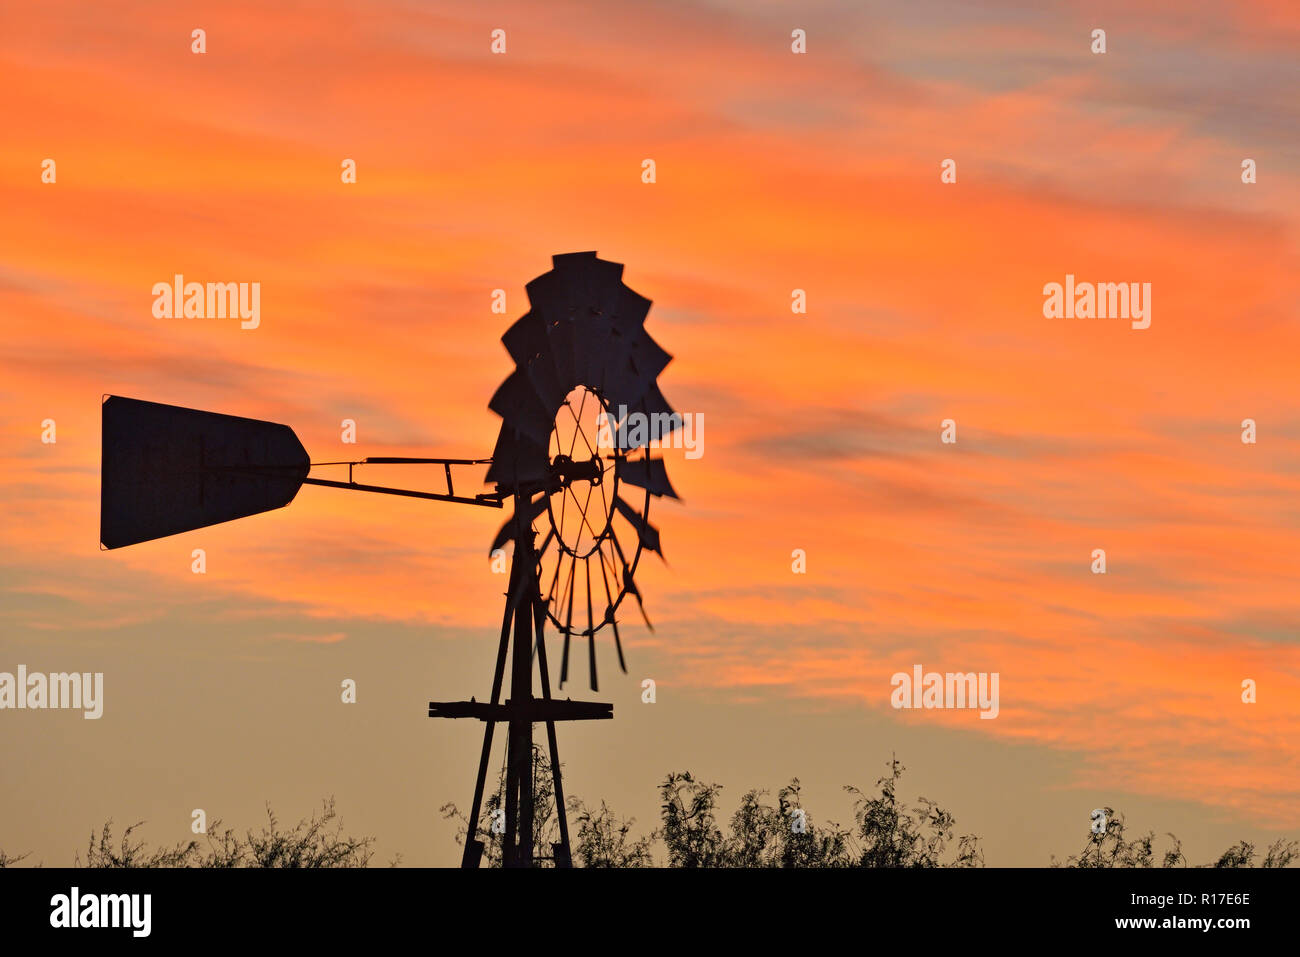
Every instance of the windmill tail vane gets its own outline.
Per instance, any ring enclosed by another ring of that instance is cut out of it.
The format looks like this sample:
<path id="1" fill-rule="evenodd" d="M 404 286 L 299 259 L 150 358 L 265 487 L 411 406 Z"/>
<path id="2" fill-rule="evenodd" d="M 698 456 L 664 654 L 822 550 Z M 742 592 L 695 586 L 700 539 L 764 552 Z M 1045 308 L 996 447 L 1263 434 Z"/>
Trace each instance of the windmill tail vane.
<path id="1" fill-rule="evenodd" d="M 116 549 L 288 506 L 304 484 L 502 509 L 509 503 L 513 511 L 491 542 L 491 552 L 514 544 L 491 695 L 487 701 L 429 702 L 429 717 L 477 719 L 485 723 L 484 737 L 462 865 L 477 868 L 485 847 L 478 828 L 495 725 L 507 724 L 505 819 L 500 851 L 505 866 L 533 866 L 537 857 L 572 866 L 555 727 L 557 721 L 612 719 L 613 704 L 553 699 L 544 632 L 548 622 L 563 639 L 558 685 L 567 683 L 571 641 L 586 638 L 590 687 L 598 691 L 595 637 L 608 626 L 622 672 L 627 672 L 616 613 L 629 594 L 649 627 L 635 575 L 646 550 L 663 557 L 660 532 L 648 519 L 651 499 L 676 497 L 662 458 L 650 455 L 650 446 L 682 423 L 657 386 L 657 378 L 672 359 L 643 328 L 651 303 L 622 283 L 623 266 L 584 252 L 553 256 L 553 268 L 526 285 L 530 309 L 501 336 L 515 367 L 488 403 L 502 423 L 490 458 L 374 457 L 315 463 L 288 425 L 109 395 L 102 402 L 101 548 Z M 535 822 L 532 725 L 545 723 L 560 841 L 535 856 L 539 822 Z M 446 491 L 424 491 L 358 483 L 353 472 L 360 466 L 442 465 Z M 457 493 L 452 470 L 487 465 L 487 492 Z M 347 466 L 347 481 L 311 476 L 313 468 Z M 509 661 L 509 698 L 501 700 Z M 633 417 L 652 428 L 627 428 Z M 534 670 L 541 697 L 534 696 Z"/>

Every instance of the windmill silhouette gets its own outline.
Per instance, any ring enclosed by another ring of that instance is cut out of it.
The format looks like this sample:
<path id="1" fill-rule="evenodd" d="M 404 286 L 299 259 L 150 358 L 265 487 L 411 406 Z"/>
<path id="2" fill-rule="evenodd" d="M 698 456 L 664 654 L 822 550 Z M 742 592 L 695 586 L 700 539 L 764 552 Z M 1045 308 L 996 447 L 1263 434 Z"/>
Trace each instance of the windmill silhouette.
<path id="1" fill-rule="evenodd" d="M 553 268 L 526 285 L 530 308 L 501 338 L 516 366 L 488 404 L 503 420 L 491 458 L 369 457 L 354 461 L 313 463 L 293 431 L 286 425 L 109 395 L 102 403 L 101 548 L 114 549 L 284 507 L 305 484 L 498 508 L 510 502 L 513 512 L 491 543 L 492 553 L 513 542 L 504 612 L 490 699 L 429 703 L 429 717 L 479 719 L 486 726 L 461 866 L 478 867 L 485 845 L 476 834 L 495 726 L 507 724 L 504 865 L 532 867 L 535 830 L 532 725 L 545 723 L 560 840 L 552 846 L 554 865 L 568 868 L 572 862 L 555 728 L 556 721 L 612 719 L 613 704 L 553 699 L 544 632 L 548 621 L 563 638 L 560 687 L 567 681 L 571 640 L 587 638 L 591 689 L 598 690 L 595 635 L 608 625 L 623 673 L 627 673 L 616 612 L 629 594 L 645 616 L 634 577 L 644 550 L 662 554 L 658 530 L 648 521 L 651 498 L 675 495 L 662 460 L 649 450 L 682 423 L 660 392 L 656 379 L 672 358 L 643 329 L 651 302 L 622 283 L 622 266 L 585 252 L 553 256 Z M 382 464 L 443 465 L 446 493 L 359 484 L 352 478 L 355 467 Z M 456 495 L 451 468 L 486 464 L 491 491 Z M 347 482 L 310 477 L 314 466 L 348 466 Z M 502 699 L 507 659 L 510 663 L 509 698 Z"/>

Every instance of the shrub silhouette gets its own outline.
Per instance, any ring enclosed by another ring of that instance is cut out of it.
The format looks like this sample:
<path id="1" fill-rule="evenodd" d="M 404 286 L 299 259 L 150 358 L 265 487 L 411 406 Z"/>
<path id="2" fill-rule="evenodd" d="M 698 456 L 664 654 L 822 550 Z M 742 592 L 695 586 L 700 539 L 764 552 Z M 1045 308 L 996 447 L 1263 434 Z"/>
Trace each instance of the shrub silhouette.
<path id="1" fill-rule="evenodd" d="M 889 763 L 890 773 L 876 781 L 881 793 L 871 798 L 851 786 L 845 789 L 856 796 L 853 827 L 817 823 L 801 805 L 801 784 L 796 777 L 778 792 L 775 804 L 766 801 L 767 791 L 752 789 L 745 793 L 724 831 L 718 819 L 718 801 L 723 786 L 698 780 L 689 771 L 671 772 L 660 785 L 661 825 L 638 839 L 631 836 L 634 820 L 618 818 L 603 801 L 596 810 L 575 797 L 567 802 L 569 817 L 577 827 L 572 836 L 574 864 L 601 867 L 645 867 L 657 864 L 653 848 L 662 844 L 666 866 L 683 868 L 856 867 L 907 867 L 980 866 L 984 861 L 976 837 L 963 834 L 949 860 L 944 855 L 953 839 L 953 815 L 923 797 L 915 809 L 898 799 L 897 786 L 905 767 L 895 759 Z M 553 865 L 550 842 L 559 836 L 549 766 L 539 746 L 533 756 L 536 815 L 534 829 L 534 866 Z M 486 800 L 478 828 L 485 844 L 484 859 L 488 866 L 501 866 L 501 836 L 492 832 L 494 812 L 503 805 L 504 773 L 498 791 Z M 462 846 L 468 819 L 453 803 L 442 807 L 443 816 L 459 821 L 457 840 Z"/>
<path id="2" fill-rule="evenodd" d="M 1125 840 L 1126 824 L 1123 815 L 1106 806 L 1106 827 L 1103 833 L 1090 833 L 1086 844 L 1078 854 L 1069 856 L 1063 866 L 1075 868 L 1147 868 L 1155 866 L 1155 832 L 1148 832 L 1131 840 Z M 1254 845 L 1242 840 L 1228 849 L 1214 862 L 1200 867 L 1237 868 L 1257 866 L 1265 868 L 1288 867 L 1300 854 L 1300 847 L 1296 841 L 1280 838 L 1268 848 L 1264 859 L 1258 865 L 1254 864 L 1256 853 Z M 1161 867 L 1168 868 L 1190 866 L 1175 835 L 1166 834 L 1172 845 L 1161 854 Z M 1062 865 L 1053 859 L 1053 867 Z"/>
<path id="3" fill-rule="evenodd" d="M 603 800 L 596 809 L 573 797 L 567 803 L 575 866 L 629 868 L 660 866 L 687 868 L 915 868 L 984 866 L 984 854 L 975 835 L 956 835 L 954 815 L 922 796 L 914 807 L 899 798 L 899 783 L 906 768 L 893 757 L 876 783 L 877 792 L 869 795 L 849 785 L 844 789 L 854 797 L 852 825 L 817 822 L 803 805 L 799 778 L 793 778 L 770 803 L 764 790 L 745 791 L 735 812 L 722 824 L 718 809 L 722 786 L 696 779 L 688 770 L 669 773 L 659 786 L 661 822 L 641 837 L 634 836 L 635 819 L 618 817 Z M 141 823 L 129 825 L 115 842 L 111 820 L 89 838 L 84 862 L 79 852 L 74 865 L 90 867 L 318 868 L 370 866 L 374 838 L 345 835 L 332 797 L 316 812 L 286 830 L 268 805 L 266 825 L 241 835 L 214 819 L 203 839 L 150 849 L 136 834 Z M 1130 839 L 1124 816 L 1108 806 L 1104 833 L 1090 833 L 1081 851 L 1051 865 L 1078 868 L 1138 868 L 1190 866 L 1176 837 L 1168 833 L 1169 845 L 1158 850 L 1154 831 Z M 532 766 L 535 793 L 534 866 L 553 866 L 558 827 L 549 760 L 535 745 Z M 1203 868 L 1288 867 L 1300 859 L 1300 842 L 1280 837 L 1260 855 L 1254 844 L 1240 840 Z M 486 797 L 478 824 L 486 866 L 501 867 L 503 838 L 492 826 L 504 804 L 504 768 L 495 792 Z M 442 807 L 443 817 L 458 821 L 457 842 L 463 844 L 468 821 L 450 802 Z M 29 855 L 9 855 L 0 849 L 0 869 L 22 863 Z"/>
<path id="4" fill-rule="evenodd" d="M 321 809 L 288 829 L 282 828 L 277 817 L 267 805 L 268 823 L 259 831 L 248 830 L 242 837 L 217 819 L 212 820 L 203 842 L 195 840 L 152 849 L 134 835 L 144 822 L 138 822 L 126 827 L 119 842 L 114 841 L 112 820 L 107 821 L 98 834 L 91 832 L 84 861 L 78 852 L 73 866 L 96 868 L 177 868 L 190 867 L 213 868 L 320 868 L 369 866 L 373 837 L 356 838 L 344 835 L 333 797 L 323 800 Z M 0 851 L 0 867 L 11 866 L 27 856 L 11 857 Z"/>

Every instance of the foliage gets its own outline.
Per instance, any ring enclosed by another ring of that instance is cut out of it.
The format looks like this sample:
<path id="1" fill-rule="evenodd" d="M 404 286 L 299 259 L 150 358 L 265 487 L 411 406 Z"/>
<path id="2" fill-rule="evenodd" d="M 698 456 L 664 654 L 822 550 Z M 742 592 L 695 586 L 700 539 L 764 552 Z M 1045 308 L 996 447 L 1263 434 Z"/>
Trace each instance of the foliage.
<path id="1" fill-rule="evenodd" d="M 1150 832 L 1130 840 L 1124 839 L 1127 829 L 1124 817 L 1112 808 L 1104 808 L 1106 827 L 1099 832 L 1091 832 L 1081 853 L 1066 858 L 1065 866 L 1079 868 L 1148 868 L 1154 866 L 1155 852 L 1155 834 Z M 1181 844 L 1173 834 L 1167 834 L 1173 845 L 1161 855 L 1161 867 L 1187 866 L 1187 861 L 1181 850 Z"/>
<path id="2" fill-rule="evenodd" d="M 911 807 L 898 794 L 904 766 L 894 757 L 876 783 L 877 794 L 868 795 L 851 786 L 844 789 L 854 797 L 852 826 L 817 822 L 803 805 L 800 780 L 794 777 L 770 803 L 765 790 L 750 789 L 723 825 L 718 808 L 722 786 L 697 779 L 688 771 L 671 772 L 659 786 L 662 824 L 641 837 L 633 835 L 634 820 L 618 817 L 603 800 L 596 809 L 573 797 L 567 801 L 575 866 L 606 868 L 645 868 L 659 865 L 686 868 L 880 868 L 979 867 L 985 863 L 978 837 L 956 834 L 953 814 L 923 796 Z M 240 835 L 215 818 L 203 838 L 150 849 L 136 833 L 142 822 L 130 825 L 115 841 L 111 820 L 89 838 L 84 862 L 78 852 L 75 865 L 99 868 L 181 867 L 228 868 L 320 868 L 369 866 L 374 838 L 346 836 L 331 797 L 312 815 L 285 829 L 268 805 L 266 825 Z M 1190 867 L 1176 836 L 1160 851 L 1153 831 L 1130 838 L 1124 816 L 1107 807 L 1105 830 L 1090 834 L 1079 853 L 1067 857 L 1063 866 L 1084 868 Z M 531 765 L 535 794 L 533 841 L 535 867 L 555 866 L 552 845 L 560 839 L 551 770 L 541 746 L 534 745 Z M 1300 842 L 1279 837 L 1260 857 L 1255 845 L 1243 840 L 1224 851 L 1208 868 L 1289 867 L 1300 858 Z M 505 769 L 494 792 L 485 799 L 478 823 L 486 866 L 501 867 L 504 835 L 493 831 L 493 821 L 503 821 Z M 442 806 L 443 817 L 459 821 L 457 841 L 463 844 L 469 821 L 452 803 Z M 0 868 L 17 865 L 29 855 L 9 855 L 0 849 Z"/>
<path id="3" fill-rule="evenodd" d="M 1257 865 L 1254 864 L 1255 846 L 1245 841 L 1240 842 L 1224 852 L 1213 866 L 1219 868 L 1239 868 L 1257 866 L 1264 868 L 1287 868 L 1300 854 L 1300 846 L 1296 841 L 1280 838 L 1268 847 L 1264 860 Z"/>
<path id="4" fill-rule="evenodd" d="M 855 788 L 845 788 L 858 797 L 855 805 L 856 837 L 860 850 L 853 864 L 862 867 L 962 867 L 983 866 L 983 855 L 974 836 L 965 834 L 959 838 L 955 854 L 946 864 L 943 858 L 945 850 L 952 842 L 955 817 L 925 797 L 919 798 L 919 808 L 910 808 L 898 799 L 897 786 L 905 767 L 895 758 L 891 758 L 889 775 L 877 780 L 880 796 L 868 798 Z"/>
<path id="5" fill-rule="evenodd" d="M 98 833 L 91 832 L 84 862 L 78 852 L 73 865 L 96 868 L 198 867 L 205 868 L 311 868 L 366 867 L 372 858 L 372 837 L 355 838 L 344 834 L 333 797 L 323 801 L 320 810 L 288 829 L 282 828 L 272 808 L 267 807 L 268 823 L 259 831 L 248 830 L 242 837 L 215 818 L 209 825 L 204 842 L 195 840 L 152 849 L 134 835 L 143 822 L 127 826 L 119 842 L 114 842 L 111 818 Z M 0 866 L 14 863 L 22 858 L 8 858 L 0 851 Z"/>
<path id="6" fill-rule="evenodd" d="M 531 770 L 534 790 L 533 858 L 535 866 L 554 866 L 552 844 L 559 841 L 558 818 L 555 814 L 553 778 L 546 754 L 536 742 L 532 749 Z M 495 822 L 504 820 L 504 812 L 507 768 L 502 766 L 497 789 L 484 800 L 477 827 L 477 833 L 484 842 L 482 863 L 490 867 L 502 867 L 504 834 L 500 823 L 494 829 Z M 458 821 L 456 843 L 463 846 L 468 827 L 468 816 L 453 803 L 442 805 L 440 811 L 444 818 Z"/>
<path id="7" fill-rule="evenodd" d="M 1106 827 L 1102 833 L 1091 833 L 1081 853 L 1066 858 L 1065 866 L 1080 868 L 1149 868 L 1155 866 L 1155 832 L 1148 832 L 1131 840 L 1125 840 L 1126 824 L 1123 816 L 1110 807 L 1105 807 Z M 1280 838 L 1268 848 L 1264 859 L 1255 865 L 1256 850 L 1252 843 L 1241 841 L 1224 851 L 1214 863 L 1199 866 L 1221 868 L 1240 868 L 1256 866 L 1266 868 L 1287 867 L 1300 856 L 1300 846 L 1296 841 Z M 1189 866 L 1176 835 L 1166 834 L 1172 844 L 1160 855 L 1161 867 L 1168 868 Z"/>
<path id="8" fill-rule="evenodd" d="M 99 836 L 92 831 L 88 842 L 87 857 L 83 864 L 79 853 L 75 860 L 75 865 L 95 868 L 183 867 L 199 845 L 194 841 L 169 848 L 163 847 L 149 852 L 143 840 L 133 842 L 132 833 L 145 822 L 129 825 L 123 833 L 120 845 L 115 849 L 112 838 L 112 819 L 105 823 Z"/>
<path id="9" fill-rule="evenodd" d="M 268 824 L 258 833 L 249 831 L 242 845 L 229 831 L 221 835 L 221 841 L 209 840 L 209 855 L 199 866 L 278 868 L 346 868 L 367 866 L 373 853 L 370 849 L 373 837 L 355 838 L 343 834 L 342 822 L 338 818 L 333 797 L 324 802 L 320 811 L 300 821 L 291 829 L 282 829 L 274 812 L 267 806 Z"/>
<path id="10" fill-rule="evenodd" d="M 631 834 L 634 819 L 617 818 L 602 800 L 599 810 L 594 811 L 575 798 L 568 802 L 573 823 L 577 825 L 576 842 L 574 848 L 574 863 L 581 867 L 638 868 L 654 866 L 650 848 L 658 833 L 654 831 L 639 839 L 632 839 Z"/>
<path id="11" fill-rule="evenodd" d="M 886 867 L 980 866 L 984 861 L 975 836 L 958 837 L 955 850 L 946 861 L 945 853 L 953 841 L 954 816 L 923 797 L 916 809 L 899 800 L 896 787 L 905 768 L 896 759 L 890 763 L 890 774 L 878 780 L 879 797 L 867 797 L 855 788 L 846 789 L 857 797 L 854 828 L 845 828 L 833 822 L 820 824 L 802 807 L 801 784 L 797 777 L 779 791 L 773 804 L 763 790 L 746 791 L 725 827 L 719 822 L 718 803 L 723 786 L 698 780 L 688 771 L 669 773 L 660 785 L 661 826 L 638 839 L 632 836 L 633 820 L 617 818 L 603 801 L 595 811 L 574 798 L 567 805 L 577 831 L 572 835 L 574 864 L 591 867 L 645 867 L 656 865 L 654 849 L 662 844 L 666 866 L 683 868 Z M 550 780 L 550 769 L 535 746 L 533 763 L 534 783 L 538 790 L 534 864 L 541 867 L 552 863 L 548 842 L 558 831 Z M 492 833 L 493 812 L 503 804 L 504 775 L 497 792 L 486 800 L 477 831 L 485 840 L 484 858 L 488 866 L 501 866 L 501 836 Z M 468 818 L 450 803 L 442 808 L 445 817 L 461 822 L 457 841 L 463 844 Z"/>

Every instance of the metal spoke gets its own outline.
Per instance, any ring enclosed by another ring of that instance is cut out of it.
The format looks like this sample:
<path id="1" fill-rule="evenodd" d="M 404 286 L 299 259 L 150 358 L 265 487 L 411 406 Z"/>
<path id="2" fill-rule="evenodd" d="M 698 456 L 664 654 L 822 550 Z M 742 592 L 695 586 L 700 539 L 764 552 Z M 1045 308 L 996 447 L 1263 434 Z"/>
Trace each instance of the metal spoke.
<path id="1" fill-rule="evenodd" d="M 565 403 L 574 419 L 577 435 L 581 436 L 589 452 L 594 456 L 596 453 L 587 439 L 585 435 L 585 429 L 583 429 L 577 414 L 574 414 L 570 403 Z M 576 447 L 576 438 L 573 446 Z M 572 446 L 570 452 L 572 455 Z M 584 400 L 585 405 L 585 395 Z"/>
<path id="2" fill-rule="evenodd" d="M 556 586 L 558 582 L 558 578 L 562 564 L 563 557 L 562 544 L 561 549 L 557 555 L 556 567 L 551 586 L 548 592 L 547 597 L 548 604 L 555 593 Z"/>
<path id="3" fill-rule="evenodd" d="M 568 493 L 573 496 L 575 506 L 581 514 L 582 520 L 590 532 L 594 540 L 598 540 L 600 538 L 587 518 L 585 509 L 577 504 L 576 495 L 569 488 Z M 577 551 L 576 542 L 572 550 Z M 579 529 L 579 538 L 581 533 L 581 529 Z"/>
<path id="4" fill-rule="evenodd" d="M 612 521 L 612 513 L 608 499 L 605 493 L 605 483 L 602 481 L 599 486 L 601 491 L 603 509 L 603 513 L 606 517 L 607 525 Z"/>
<path id="5" fill-rule="evenodd" d="M 570 642 L 572 627 L 574 590 L 573 586 L 574 576 L 576 572 L 576 555 L 574 555 L 571 565 L 568 593 L 569 599 L 566 625 L 564 629 L 564 641 L 562 657 L 562 667 L 560 683 L 561 688 L 567 679 L 568 662 Z"/>
<path id="6" fill-rule="evenodd" d="M 565 404 L 573 415 L 575 422 L 575 431 L 570 444 L 568 455 L 572 458 L 573 451 L 576 446 L 577 434 L 581 431 L 580 424 L 581 407 L 579 413 L 573 413 L 570 401 L 566 399 Z M 585 407 L 586 393 L 584 392 L 582 403 L 582 407 Z"/>
<path id="7" fill-rule="evenodd" d="M 567 494 L 562 494 L 561 518 L 558 530 L 561 537 L 562 544 L 565 525 L 564 523 L 568 498 Z M 568 493 L 570 490 L 566 487 L 564 492 Z M 575 507 L 576 505 L 576 497 L 575 499 Z"/>
<path id="8" fill-rule="evenodd" d="M 554 528 L 551 528 L 544 539 L 542 544 L 537 550 L 536 554 L 539 564 L 542 557 L 545 553 L 550 543 L 555 538 L 555 532 Z"/>
<path id="9" fill-rule="evenodd" d="M 608 560 L 610 574 L 614 577 L 614 581 L 618 584 L 617 569 L 614 563 L 612 555 Z M 604 571 L 606 558 L 603 549 L 604 540 L 603 538 L 597 549 L 602 559 L 602 572 Z M 611 538 L 613 534 L 611 529 Z"/>
<path id="10" fill-rule="evenodd" d="M 581 510 L 584 523 L 591 532 L 594 540 L 598 537 L 594 531 L 594 527 L 587 518 L 587 512 L 591 502 L 592 492 L 593 485 L 588 484 L 587 489 L 587 494 Z M 574 497 L 576 503 L 576 493 Z"/>
<path id="11" fill-rule="evenodd" d="M 591 690 L 598 691 L 595 648 L 595 631 L 593 617 L 591 589 L 591 576 L 588 556 L 584 561 L 584 567 L 586 572 L 587 584 L 588 637 L 589 649 L 589 664 L 591 680 Z"/>

